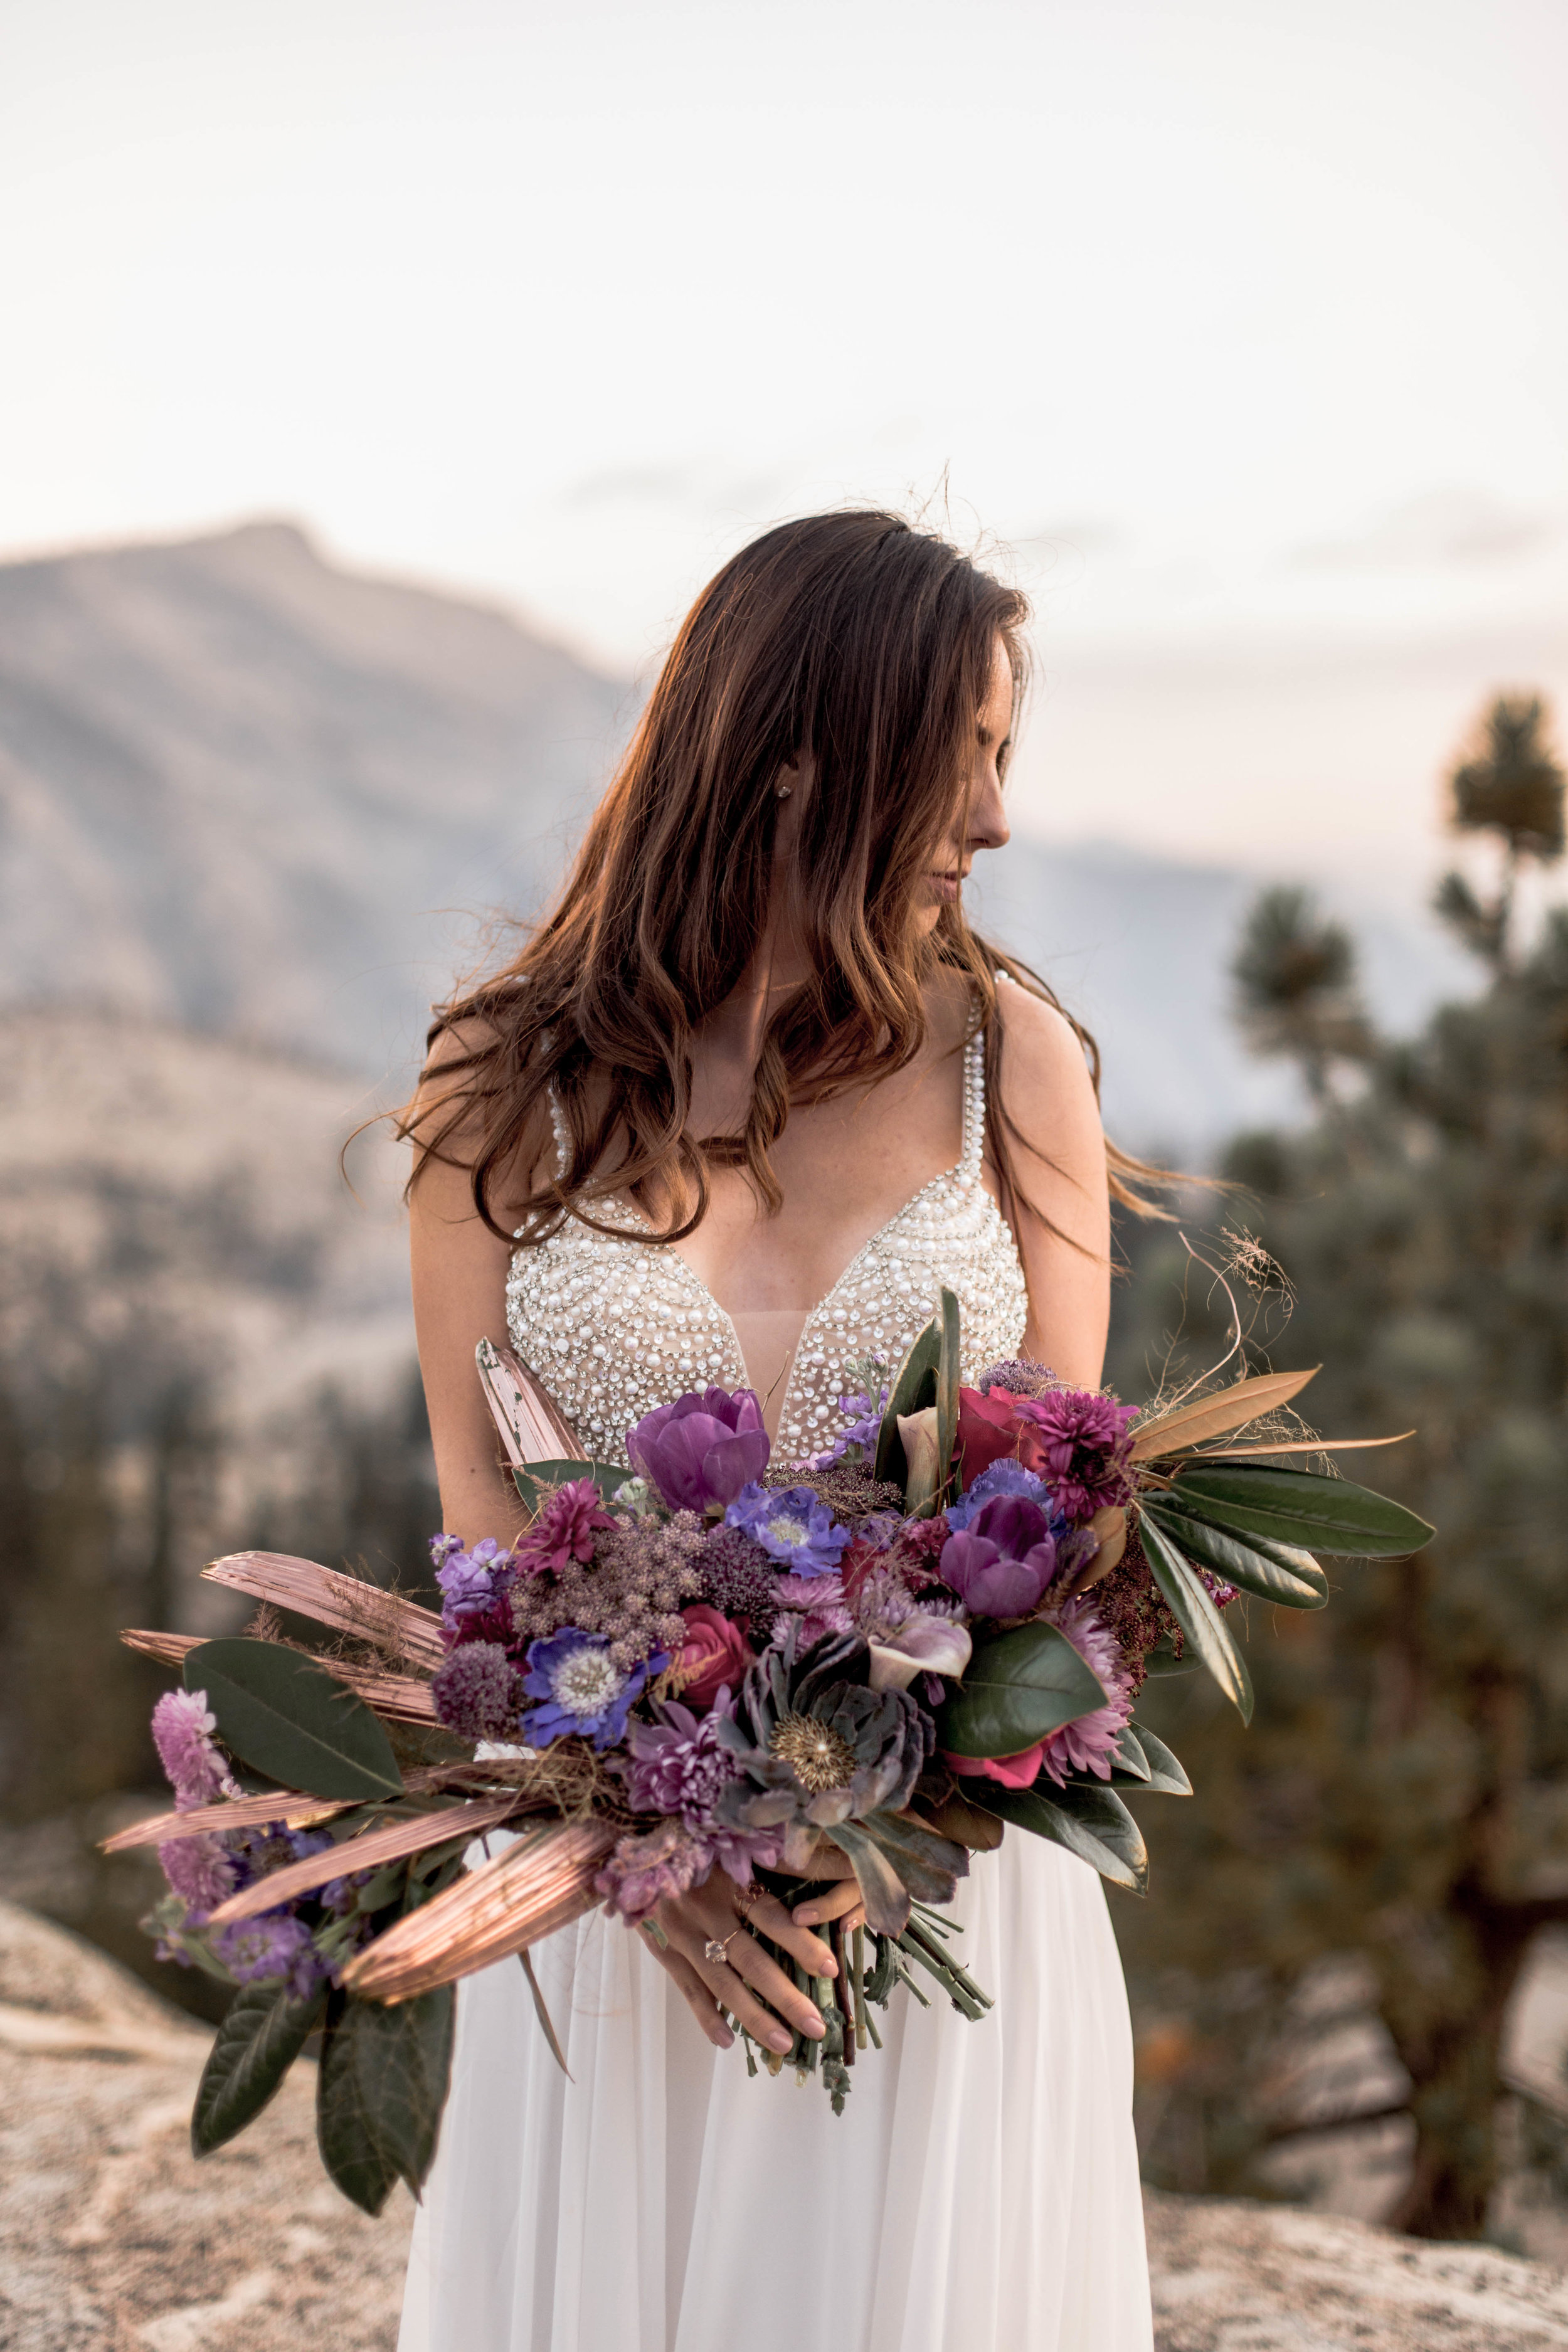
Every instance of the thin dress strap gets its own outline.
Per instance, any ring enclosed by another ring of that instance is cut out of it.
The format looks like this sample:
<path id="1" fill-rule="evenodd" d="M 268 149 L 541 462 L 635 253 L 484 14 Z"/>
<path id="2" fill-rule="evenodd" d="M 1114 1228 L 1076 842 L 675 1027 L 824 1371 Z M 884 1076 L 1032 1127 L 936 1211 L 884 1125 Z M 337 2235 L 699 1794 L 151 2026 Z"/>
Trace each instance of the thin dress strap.
<path id="1" fill-rule="evenodd" d="M 971 1040 L 964 1052 L 963 1125 L 960 1169 L 968 1176 L 978 1177 L 984 1155 L 985 1123 L 984 1039 L 983 1032 Z"/>

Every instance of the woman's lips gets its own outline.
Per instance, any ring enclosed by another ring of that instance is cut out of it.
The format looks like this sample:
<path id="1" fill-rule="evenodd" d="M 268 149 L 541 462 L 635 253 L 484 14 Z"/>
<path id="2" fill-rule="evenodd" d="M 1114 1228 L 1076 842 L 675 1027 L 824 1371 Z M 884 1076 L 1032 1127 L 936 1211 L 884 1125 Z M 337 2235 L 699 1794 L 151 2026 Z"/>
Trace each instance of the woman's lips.
<path id="1" fill-rule="evenodd" d="M 962 875 L 956 871 L 932 872 L 929 877 L 934 896 L 942 903 L 956 903 L 960 895 Z"/>

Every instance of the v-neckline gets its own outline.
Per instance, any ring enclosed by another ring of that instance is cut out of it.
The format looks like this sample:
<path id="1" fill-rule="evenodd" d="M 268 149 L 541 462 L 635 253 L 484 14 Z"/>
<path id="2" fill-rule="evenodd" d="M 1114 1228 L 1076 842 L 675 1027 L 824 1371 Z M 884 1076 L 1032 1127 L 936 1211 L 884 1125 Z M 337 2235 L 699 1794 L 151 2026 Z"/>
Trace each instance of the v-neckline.
<path id="1" fill-rule="evenodd" d="M 783 1431 L 802 1347 L 809 1331 L 824 1312 L 831 1312 L 834 1301 L 879 1243 L 933 1191 L 960 1178 L 967 1171 L 973 1151 L 970 1101 L 971 1061 L 975 1045 L 973 1040 L 964 1049 L 962 1069 L 961 1151 L 959 1160 L 927 1180 L 861 1244 L 826 1293 L 807 1311 L 784 1371 L 777 1425 Z M 752 1386 L 751 1371 L 732 1314 L 721 1305 L 707 1280 L 672 1243 L 658 1244 L 678 1263 L 727 1332 L 732 1358 L 748 1387 Z M 647 1231 L 653 1231 L 652 1220 L 633 1202 L 623 1202 L 624 1212 Z M 765 1405 L 761 1391 L 752 1390 Z"/>

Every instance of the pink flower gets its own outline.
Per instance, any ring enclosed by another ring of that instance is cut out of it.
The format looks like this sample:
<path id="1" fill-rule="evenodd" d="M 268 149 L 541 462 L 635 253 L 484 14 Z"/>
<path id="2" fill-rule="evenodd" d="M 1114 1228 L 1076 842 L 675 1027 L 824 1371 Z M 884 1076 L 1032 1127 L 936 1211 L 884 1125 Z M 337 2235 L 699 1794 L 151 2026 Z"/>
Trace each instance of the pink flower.
<path id="1" fill-rule="evenodd" d="M 158 1846 L 158 1856 L 169 1886 L 189 1906 L 186 1924 L 195 1926 L 237 1889 L 236 1866 L 216 1835 L 203 1834 L 171 1840 Z"/>
<path id="2" fill-rule="evenodd" d="M 943 1753 L 942 1760 L 954 1774 L 986 1778 L 1011 1789 L 1024 1789 L 1031 1786 L 1039 1774 L 1047 1743 L 1042 1741 L 1013 1756 L 997 1759 L 970 1759 L 948 1752 Z"/>
<path id="3" fill-rule="evenodd" d="M 649 1915 L 664 1898 L 687 1893 L 710 1876 L 713 1858 L 707 1845 L 676 1819 L 666 1819 L 646 1835 L 628 1834 L 621 1839 L 594 1883 L 608 1908 L 634 1927 Z"/>
<path id="4" fill-rule="evenodd" d="M 205 1691 L 191 1692 L 178 1689 L 165 1693 L 153 1706 L 151 1729 L 163 1768 L 175 1792 L 177 1811 L 189 1811 L 229 1794 L 240 1794 L 211 1735 L 216 1730 L 216 1719 L 209 1710 Z"/>
<path id="5" fill-rule="evenodd" d="M 601 1491 L 593 1479 L 584 1477 L 558 1486 L 542 1505 L 533 1522 L 518 1540 L 514 1554 L 519 1569 L 525 1574 L 537 1574 L 547 1569 L 560 1575 L 574 1561 L 584 1563 L 593 1558 L 595 1536 L 613 1531 L 616 1522 L 604 1510 Z"/>
<path id="6" fill-rule="evenodd" d="M 1065 1785 L 1068 1771 L 1089 1771 L 1108 1781 L 1120 1737 L 1133 1714 L 1132 1679 L 1119 1643 L 1097 1613 L 1091 1593 L 1067 1602 L 1056 1622 L 1059 1629 L 1079 1651 L 1105 1690 L 1106 1704 L 1060 1727 L 1043 1742 L 1042 1769 L 1059 1785 Z"/>
<path id="7" fill-rule="evenodd" d="M 694 1603 L 679 1612 L 688 1630 L 688 1637 L 671 1663 L 683 1696 L 692 1706 L 710 1706 L 722 1688 L 739 1686 L 755 1656 L 738 1626 L 707 1603 Z"/>

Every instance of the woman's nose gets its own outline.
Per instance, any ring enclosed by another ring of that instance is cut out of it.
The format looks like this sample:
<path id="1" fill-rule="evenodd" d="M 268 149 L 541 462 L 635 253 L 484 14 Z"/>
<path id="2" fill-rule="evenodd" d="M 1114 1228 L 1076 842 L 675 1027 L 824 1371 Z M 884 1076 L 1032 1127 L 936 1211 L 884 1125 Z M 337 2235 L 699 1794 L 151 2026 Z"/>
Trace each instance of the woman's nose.
<path id="1" fill-rule="evenodd" d="M 989 769 L 971 798 L 967 830 L 969 845 L 973 849 L 995 848 L 1005 845 L 1010 836 L 1000 781 L 994 769 Z"/>

